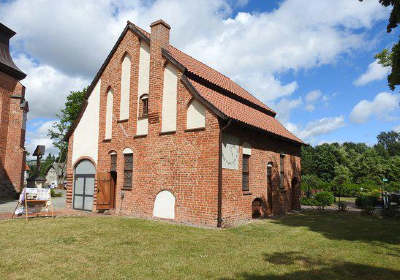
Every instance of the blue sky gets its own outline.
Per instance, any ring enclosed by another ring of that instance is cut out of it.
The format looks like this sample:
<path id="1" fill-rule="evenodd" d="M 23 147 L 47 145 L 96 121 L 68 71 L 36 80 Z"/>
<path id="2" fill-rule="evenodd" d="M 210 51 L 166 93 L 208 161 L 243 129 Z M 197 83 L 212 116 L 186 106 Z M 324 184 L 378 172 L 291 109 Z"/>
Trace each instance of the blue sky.
<path id="1" fill-rule="evenodd" d="M 332 1 L 328 0 L 246 1 L 221 0 L 187 1 L 169 0 L 147 1 L 50 1 L 19 0 L 0 2 L 0 21 L 19 33 L 11 40 L 14 62 L 29 75 L 23 82 L 27 87 L 26 97 L 30 102 L 27 142 L 27 149 L 31 150 L 38 144 L 45 144 L 50 152 L 56 152 L 46 134 L 47 130 L 56 119 L 55 115 L 64 104 L 66 96 L 70 90 L 78 90 L 89 84 L 128 20 L 148 30 L 151 22 L 159 18 L 166 20 L 171 26 L 171 43 L 230 77 L 275 110 L 279 119 L 287 128 L 306 141 L 314 145 L 325 142 L 337 142 L 353 141 L 374 144 L 379 131 L 400 130 L 399 91 L 391 92 L 387 86 L 387 71 L 375 63 L 374 55 L 397 40 L 399 36 L 399 30 L 387 35 L 386 28 L 389 10 L 379 5 L 377 0 L 355 1 L 344 0 Z"/>

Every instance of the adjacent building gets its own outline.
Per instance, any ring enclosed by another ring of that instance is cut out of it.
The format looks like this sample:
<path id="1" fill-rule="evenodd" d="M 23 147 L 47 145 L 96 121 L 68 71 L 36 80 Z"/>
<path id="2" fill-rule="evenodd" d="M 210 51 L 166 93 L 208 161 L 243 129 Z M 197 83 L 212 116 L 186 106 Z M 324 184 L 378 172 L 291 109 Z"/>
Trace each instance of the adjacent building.
<path id="1" fill-rule="evenodd" d="M 108 210 L 137 217 L 170 219 L 184 223 L 209 226 L 231 226 L 256 217 L 279 214 L 299 208 L 300 153 L 303 142 L 278 122 L 275 112 L 233 81 L 210 67 L 170 45 L 170 26 L 161 19 L 151 24 L 151 34 L 131 23 L 128 23 L 88 89 L 83 108 L 66 137 L 69 143 L 67 174 L 67 207 L 90 211 L 101 211 Z"/>
<path id="2" fill-rule="evenodd" d="M 25 159 L 25 147 L 24 149 L 27 114 L 29 110 L 28 103 L 25 99 L 25 87 L 19 82 L 27 76 L 15 65 L 10 54 L 9 45 L 9 41 L 16 33 L 4 25 L 0 23 L 0 198 L 8 198 L 13 197 L 22 190 L 24 181 Z"/>
<path id="3" fill-rule="evenodd" d="M 46 171 L 46 185 L 50 184 L 53 182 L 57 182 L 57 186 L 60 183 L 64 183 L 59 181 L 63 178 L 64 170 L 65 163 L 54 163 L 48 167 Z"/>

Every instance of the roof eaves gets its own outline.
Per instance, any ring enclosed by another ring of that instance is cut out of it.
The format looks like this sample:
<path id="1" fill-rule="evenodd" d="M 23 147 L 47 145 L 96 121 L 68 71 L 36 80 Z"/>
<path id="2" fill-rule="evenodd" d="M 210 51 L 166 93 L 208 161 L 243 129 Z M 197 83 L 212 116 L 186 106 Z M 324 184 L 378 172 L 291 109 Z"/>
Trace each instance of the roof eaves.
<path id="1" fill-rule="evenodd" d="M 243 104 L 253 108 L 268 115 L 272 117 L 276 117 L 276 114 L 272 109 L 270 110 L 266 108 L 261 107 L 254 103 L 234 93 L 215 84 L 204 78 L 199 76 L 193 72 L 187 71 L 186 75 L 191 79 L 197 82 L 226 96 Z"/>
<path id="2" fill-rule="evenodd" d="M 184 73 L 187 70 L 186 67 L 179 62 L 173 57 L 172 56 L 166 49 L 162 48 L 162 56 L 170 62 L 180 70 Z"/>
<path id="3" fill-rule="evenodd" d="M 256 130 L 274 137 L 279 139 L 293 143 L 301 146 L 302 145 L 308 145 L 301 141 L 297 141 L 293 139 L 288 138 L 278 134 L 273 133 L 258 127 L 254 126 L 242 121 L 232 118 L 233 121 L 238 124 Z"/>
<path id="4" fill-rule="evenodd" d="M 219 117 L 224 120 L 228 119 L 228 116 L 226 115 L 222 112 L 216 107 L 202 96 L 201 95 L 195 88 L 185 75 L 182 75 L 181 80 L 182 82 L 194 96 L 197 99 L 204 105 L 207 107 L 214 113 Z"/>

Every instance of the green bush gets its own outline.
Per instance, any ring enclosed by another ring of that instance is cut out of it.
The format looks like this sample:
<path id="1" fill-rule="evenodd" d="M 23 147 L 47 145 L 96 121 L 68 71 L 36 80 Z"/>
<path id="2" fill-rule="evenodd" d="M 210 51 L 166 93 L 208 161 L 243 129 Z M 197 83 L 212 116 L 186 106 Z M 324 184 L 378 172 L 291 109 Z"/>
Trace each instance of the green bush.
<path id="1" fill-rule="evenodd" d="M 300 203 L 301 205 L 314 206 L 318 206 L 317 204 L 317 200 L 316 202 L 315 198 L 311 198 L 303 197 L 301 198 L 300 199 Z"/>
<path id="2" fill-rule="evenodd" d="M 61 197 L 62 195 L 61 191 L 60 193 L 56 193 L 52 188 L 51 191 L 51 197 Z"/>
<path id="3" fill-rule="evenodd" d="M 372 215 L 376 206 L 378 202 L 378 198 L 380 197 L 380 192 L 377 190 L 374 191 L 366 193 L 361 193 L 356 199 L 355 203 L 357 207 L 361 208 L 363 212 L 367 214 Z"/>
<path id="4" fill-rule="evenodd" d="M 319 206 L 323 209 L 327 206 L 331 205 L 334 201 L 334 197 L 332 193 L 327 191 L 323 191 L 318 193 L 315 195 L 315 200 L 317 201 L 318 205 Z"/>

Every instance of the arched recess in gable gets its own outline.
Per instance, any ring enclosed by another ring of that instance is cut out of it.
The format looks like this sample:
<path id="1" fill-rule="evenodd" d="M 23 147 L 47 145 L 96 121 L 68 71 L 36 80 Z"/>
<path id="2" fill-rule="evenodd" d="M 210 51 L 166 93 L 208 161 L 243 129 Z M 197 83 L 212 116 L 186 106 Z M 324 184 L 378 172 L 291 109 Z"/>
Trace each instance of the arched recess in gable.
<path id="1" fill-rule="evenodd" d="M 204 105 L 200 103 L 197 99 L 192 99 L 189 104 L 187 111 L 187 129 L 205 128 L 206 116 L 206 109 Z"/>
<path id="2" fill-rule="evenodd" d="M 129 54 L 127 53 L 126 52 L 122 59 L 121 66 L 121 88 L 120 109 L 120 114 L 119 119 L 121 120 L 125 120 L 129 119 L 130 105 L 130 92 L 131 70 L 131 58 Z"/>

